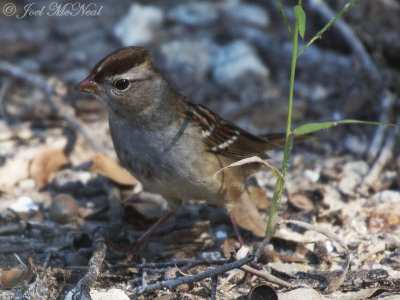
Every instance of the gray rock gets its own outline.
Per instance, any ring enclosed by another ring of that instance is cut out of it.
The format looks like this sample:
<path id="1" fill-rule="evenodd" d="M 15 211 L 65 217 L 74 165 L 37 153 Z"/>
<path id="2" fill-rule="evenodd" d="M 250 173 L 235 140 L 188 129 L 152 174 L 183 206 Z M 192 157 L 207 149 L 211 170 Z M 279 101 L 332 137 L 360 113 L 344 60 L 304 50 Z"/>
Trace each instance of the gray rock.
<path id="1" fill-rule="evenodd" d="M 157 7 L 149 6 L 144 6 L 135 3 L 131 5 L 129 12 L 115 25 L 114 29 L 114 33 L 120 40 L 124 46 L 135 45 L 143 45 L 147 44 L 153 40 L 155 33 L 160 27 L 164 17 L 161 9 Z"/>
<path id="2" fill-rule="evenodd" d="M 202 80 L 210 68 L 212 54 L 217 50 L 217 46 L 208 38 L 201 39 L 193 39 L 175 40 L 162 44 L 160 48 L 162 54 L 165 58 L 165 67 L 172 72 L 178 72 L 183 78 L 189 78 L 191 81 L 196 80 Z"/>
<path id="3" fill-rule="evenodd" d="M 248 44 L 245 41 L 237 40 L 219 49 L 212 58 L 212 65 L 213 67 L 212 72 L 215 79 L 220 85 L 229 86 L 235 84 L 239 80 L 250 74 L 252 79 L 265 79 L 269 74 L 269 70 L 263 63 L 253 48 Z"/>
<path id="4" fill-rule="evenodd" d="M 232 4 L 228 6 L 224 12 L 229 20 L 237 23 L 250 25 L 262 27 L 267 27 L 270 23 L 270 18 L 266 10 L 262 7 L 258 5 L 254 4 L 243 4 L 239 2 L 235 1 L 231 1 Z"/>
<path id="5" fill-rule="evenodd" d="M 209 24 L 217 20 L 219 10 L 217 5 L 213 3 L 205 2 L 191 2 L 193 3 L 179 5 L 169 10 L 166 17 L 170 20 L 181 23 L 185 25 L 204 25 Z"/>

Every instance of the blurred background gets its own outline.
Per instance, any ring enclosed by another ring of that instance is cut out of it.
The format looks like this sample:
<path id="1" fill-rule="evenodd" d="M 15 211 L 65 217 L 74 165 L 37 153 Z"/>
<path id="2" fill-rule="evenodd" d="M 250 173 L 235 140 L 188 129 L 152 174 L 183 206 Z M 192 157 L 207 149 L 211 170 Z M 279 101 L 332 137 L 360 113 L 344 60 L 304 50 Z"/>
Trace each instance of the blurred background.
<path id="1" fill-rule="evenodd" d="M 256 133 L 284 130 L 291 55 L 291 44 L 275 1 L 249 1 L 227 0 L 218 1 L 118 1 L 118 3 L 102 1 L 91 2 L 45 1 L 1 1 L 3 13 L 0 20 L 2 31 L 0 35 L 0 59 L 14 64 L 27 71 L 62 80 L 68 89 L 68 94 L 62 101 L 74 108 L 76 114 L 84 116 L 88 107 L 102 109 L 93 98 L 72 91 L 71 87 L 85 77 L 97 61 L 114 50 L 123 46 L 137 45 L 147 47 L 155 57 L 155 63 L 175 87 L 182 93 L 215 110 L 227 118 Z M 381 89 L 387 88 L 398 95 L 400 59 L 399 24 L 399 4 L 395 1 L 362 1 L 345 15 L 346 29 L 353 33 L 357 41 L 346 36 L 342 28 L 334 27 L 327 32 L 299 58 L 296 76 L 294 125 L 314 121 L 327 121 L 351 118 L 370 120 L 379 120 L 382 103 Z M 50 110 L 44 98 L 40 103 L 40 91 L 33 91 L 32 99 L 20 107 L 12 98 L 14 93 L 24 87 L 24 83 L 11 81 L 9 88 L 4 88 L 2 116 L 9 121 L 18 121 L 39 110 Z M 345 5 L 346 1 L 327 1 L 322 8 L 310 1 L 305 1 L 304 5 L 307 16 L 306 42 L 329 20 L 325 8 L 338 12 Z M 336 136 L 341 130 L 331 130 L 329 136 L 342 139 L 344 143 L 335 143 L 335 147 L 343 148 L 347 138 L 359 141 L 352 151 L 363 153 L 375 128 L 350 126 L 346 136 Z M 359 43 L 374 66 L 367 66 L 357 47 Z M 284 3 L 290 23 L 294 22 L 290 6 L 296 1 L 288 1 Z M 40 122 L 34 117 L 33 122 Z"/>

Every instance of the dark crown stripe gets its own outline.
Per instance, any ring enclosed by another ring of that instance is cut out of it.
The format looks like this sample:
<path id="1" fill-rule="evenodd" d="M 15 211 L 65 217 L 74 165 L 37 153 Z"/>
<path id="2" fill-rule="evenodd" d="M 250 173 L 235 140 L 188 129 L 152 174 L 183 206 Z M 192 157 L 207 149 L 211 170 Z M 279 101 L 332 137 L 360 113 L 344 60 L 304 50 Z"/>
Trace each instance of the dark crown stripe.
<path id="1" fill-rule="evenodd" d="M 142 64 L 147 62 L 151 62 L 151 57 L 147 50 L 143 48 L 139 47 L 126 47 L 113 52 L 107 56 L 98 63 L 95 66 L 92 70 L 91 74 L 93 74 L 95 81 L 100 82 L 107 77 L 118 75 L 125 73 L 130 69 L 134 67 Z"/>

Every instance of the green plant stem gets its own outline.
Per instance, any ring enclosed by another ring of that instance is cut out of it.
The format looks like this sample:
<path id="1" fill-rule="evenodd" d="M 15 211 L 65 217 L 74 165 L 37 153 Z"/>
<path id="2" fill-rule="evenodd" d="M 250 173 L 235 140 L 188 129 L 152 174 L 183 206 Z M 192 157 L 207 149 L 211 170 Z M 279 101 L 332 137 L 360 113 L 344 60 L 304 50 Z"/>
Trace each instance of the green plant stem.
<path id="1" fill-rule="evenodd" d="M 293 136 L 291 132 L 292 107 L 295 72 L 297 57 L 298 35 L 298 22 L 296 21 L 295 23 L 292 42 L 293 46 L 292 53 L 291 72 L 290 79 L 290 85 L 288 107 L 288 113 L 286 133 L 286 141 L 284 149 L 284 156 L 282 166 L 282 172 L 283 178 L 278 178 L 275 186 L 269 217 L 266 231 L 265 236 L 265 240 L 269 240 L 273 230 L 276 213 L 284 190 L 285 182 L 285 177 L 287 173 L 289 162 L 290 155 L 293 143 Z"/>

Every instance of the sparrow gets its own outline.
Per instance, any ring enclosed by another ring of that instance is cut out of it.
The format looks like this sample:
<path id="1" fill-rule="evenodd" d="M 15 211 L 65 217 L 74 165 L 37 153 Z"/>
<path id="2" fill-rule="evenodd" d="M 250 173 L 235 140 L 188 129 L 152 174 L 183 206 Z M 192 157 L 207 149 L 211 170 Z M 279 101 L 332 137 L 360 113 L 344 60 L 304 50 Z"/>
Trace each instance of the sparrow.
<path id="1" fill-rule="evenodd" d="M 248 157 L 257 156 L 264 159 L 268 158 L 266 151 L 281 147 L 285 140 L 284 134 L 254 135 L 244 130 L 202 105 L 178 93 L 154 65 L 152 57 L 145 48 L 132 46 L 120 49 L 108 55 L 94 66 L 89 76 L 76 86 L 77 90 L 93 94 L 102 102 L 109 114 L 109 128 L 116 153 L 122 165 L 143 184 L 145 190 L 160 194 L 168 201 L 171 212 L 153 226 L 157 227 L 169 217 L 184 202 L 190 200 L 204 200 L 207 204 L 222 207 L 230 216 L 237 233 L 236 223 L 243 228 L 251 231 L 257 236 L 264 236 L 266 224 L 250 199 L 246 187 L 246 180 L 262 167 L 258 162 L 218 171 L 227 166 Z"/>

